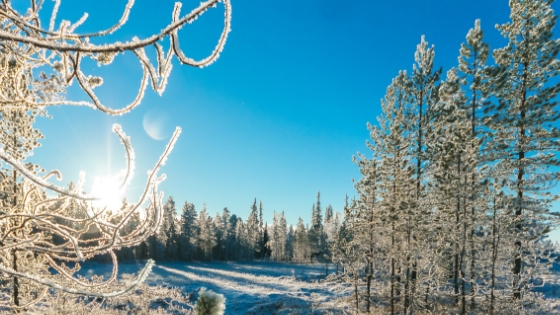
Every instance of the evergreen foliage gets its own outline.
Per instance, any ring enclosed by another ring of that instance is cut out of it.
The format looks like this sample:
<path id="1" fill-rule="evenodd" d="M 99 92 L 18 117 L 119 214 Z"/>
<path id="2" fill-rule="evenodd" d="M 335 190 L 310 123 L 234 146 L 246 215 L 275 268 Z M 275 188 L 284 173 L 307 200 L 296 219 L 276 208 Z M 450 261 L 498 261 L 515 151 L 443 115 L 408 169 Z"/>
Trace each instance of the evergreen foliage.
<path id="1" fill-rule="evenodd" d="M 223 295 L 214 292 L 210 290 L 206 290 L 203 286 L 199 291 L 199 296 L 196 303 L 194 308 L 197 315 L 223 315 L 225 310 L 225 299 Z"/>
<path id="2" fill-rule="evenodd" d="M 545 237 L 558 223 L 557 215 L 552 212 L 551 201 L 559 197 L 550 192 L 559 180 L 557 151 L 559 135 L 557 103 L 560 41 L 552 35 L 556 19 L 549 0 L 510 0 L 511 21 L 497 27 L 508 41 L 507 45 L 492 52 L 494 64 L 488 64 L 489 46 L 484 40 L 480 21 L 476 20 L 461 47 L 458 67 L 448 70 L 444 81 L 440 81 L 442 70 L 434 70 L 435 47 L 429 47 L 423 36 L 417 48 L 412 72 L 400 71 L 386 91 L 377 125 L 367 125 L 370 131 L 372 158 L 359 153 L 354 159 L 363 176 L 355 185 L 359 198 L 346 204 L 345 217 L 331 251 L 332 259 L 343 266 L 344 272 L 334 279 L 343 279 L 353 288 L 354 294 L 349 305 L 356 311 L 396 314 L 429 313 L 464 314 L 543 314 L 550 311 L 549 304 L 535 289 L 545 282 L 551 266 L 552 245 Z"/>

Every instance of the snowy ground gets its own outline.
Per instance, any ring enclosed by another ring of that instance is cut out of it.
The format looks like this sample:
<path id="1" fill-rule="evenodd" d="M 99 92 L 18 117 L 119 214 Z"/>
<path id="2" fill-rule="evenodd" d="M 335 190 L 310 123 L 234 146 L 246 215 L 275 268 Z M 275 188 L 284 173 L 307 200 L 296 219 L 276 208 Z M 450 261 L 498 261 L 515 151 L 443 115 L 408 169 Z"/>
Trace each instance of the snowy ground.
<path id="1" fill-rule="evenodd" d="M 269 315 L 306 314 L 316 315 L 323 314 L 343 314 L 334 308 L 336 297 L 340 295 L 340 291 L 336 292 L 333 284 L 324 282 L 324 265 L 316 264 L 290 264 L 263 262 L 239 263 L 210 262 L 212 263 L 170 263 L 156 264 L 146 281 L 151 286 L 159 285 L 176 287 L 193 298 L 191 305 L 195 302 L 198 290 L 202 287 L 224 295 L 226 299 L 226 314 L 237 315 L 254 315 L 265 314 Z M 544 294 L 546 298 L 555 300 L 553 304 L 560 310 L 560 264 L 554 264 L 553 274 L 545 276 L 544 286 L 535 290 Z M 110 274 L 112 266 L 108 264 L 91 263 L 82 267 L 81 274 L 86 276 Z M 143 264 L 128 264 L 124 263 L 119 265 L 119 275 L 137 273 Z M 329 271 L 333 272 L 331 264 Z"/>
<path id="2" fill-rule="evenodd" d="M 196 292 L 203 286 L 208 289 L 224 295 L 226 299 L 226 314 L 238 315 L 253 314 L 339 314 L 336 310 L 330 308 L 335 298 L 335 293 L 333 287 L 323 281 L 325 271 L 321 265 L 304 265 L 273 263 L 227 263 L 214 262 L 210 263 L 172 263 L 156 264 L 147 280 L 148 285 L 163 285 L 179 287 L 186 293 L 196 296 Z M 91 264 L 82 268 L 81 273 L 85 275 L 109 275 L 111 266 L 102 264 Z M 119 273 L 136 273 L 142 265 L 138 264 L 119 264 Z"/>

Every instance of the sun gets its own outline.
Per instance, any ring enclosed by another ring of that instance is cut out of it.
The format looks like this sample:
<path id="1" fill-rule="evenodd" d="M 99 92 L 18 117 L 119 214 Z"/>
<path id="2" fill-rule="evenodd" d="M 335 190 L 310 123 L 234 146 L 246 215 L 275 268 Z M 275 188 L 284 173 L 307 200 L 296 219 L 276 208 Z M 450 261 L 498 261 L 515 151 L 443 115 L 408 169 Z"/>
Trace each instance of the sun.
<path id="1" fill-rule="evenodd" d="M 92 206 L 99 208 L 105 208 L 113 210 L 118 210 L 122 205 L 122 201 L 124 197 L 124 189 L 121 188 L 122 180 L 119 176 L 113 176 L 110 175 L 106 176 L 95 176 L 92 186 L 91 195 L 101 198 L 92 202 Z"/>

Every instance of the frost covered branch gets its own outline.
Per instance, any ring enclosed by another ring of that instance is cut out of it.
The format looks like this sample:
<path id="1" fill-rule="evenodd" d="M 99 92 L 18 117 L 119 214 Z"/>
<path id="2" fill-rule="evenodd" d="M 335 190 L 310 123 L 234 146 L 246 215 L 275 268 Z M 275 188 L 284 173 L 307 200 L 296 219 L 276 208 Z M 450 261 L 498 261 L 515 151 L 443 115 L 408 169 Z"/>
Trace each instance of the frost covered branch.
<path id="1" fill-rule="evenodd" d="M 58 277 L 35 274 L 36 270 L 21 272 L 4 263 L 0 263 L 0 272 L 10 276 L 24 279 L 68 293 L 102 297 L 108 297 L 126 293 L 135 288 L 149 272 L 152 262 L 147 265 L 133 284 L 123 290 L 111 291 L 109 286 L 116 278 L 118 271 L 118 263 L 114 250 L 139 244 L 158 229 L 162 219 L 161 200 L 163 195 L 157 193 L 157 186 L 165 177 L 157 174 L 172 150 L 181 130 L 177 128 L 166 148 L 150 173 L 143 193 L 137 202 L 122 213 L 107 208 L 97 209 L 91 201 L 102 198 L 98 196 L 88 196 L 80 192 L 81 185 L 67 189 L 63 189 L 50 183 L 27 169 L 3 150 L 0 151 L 0 157 L 23 175 L 20 192 L 26 197 L 20 202 L 16 201 L 14 205 L 5 205 L 0 216 L 0 226 L 4 231 L 0 244 L 0 260 L 7 263 L 14 250 L 42 256 L 46 264 L 58 272 Z M 74 273 L 79 270 L 79 265 L 73 269 L 67 267 L 60 261 L 70 261 L 79 262 L 104 253 L 110 254 L 114 266 L 109 280 L 95 283 L 82 279 L 75 278 Z M 121 139 L 126 152 L 127 166 L 123 173 L 123 181 L 120 187 L 124 189 L 130 181 L 134 167 L 134 154 L 129 139 L 118 124 L 112 128 Z M 147 198 L 150 204 L 145 210 L 145 220 L 126 235 L 122 235 L 122 228 L 132 215 L 139 212 Z M 44 192 L 50 190 L 58 193 L 57 197 L 49 197 Z M 0 305 L 10 306 L 10 301 L 0 301 Z M 39 233 L 28 233 L 31 228 Z M 58 171 L 48 173 L 60 175 Z"/>
<path id="2" fill-rule="evenodd" d="M 119 22 L 109 29 L 90 34 L 81 34 L 74 32 L 87 18 L 87 14 L 74 24 L 63 20 L 56 30 L 55 26 L 60 0 L 57 0 L 51 14 L 49 29 L 42 28 L 39 17 L 42 5 L 34 5 L 24 14 L 17 12 L 7 0 L 0 3 L 0 15 L 3 19 L 0 30 L 1 50 L 10 52 L 26 60 L 34 60 L 37 67 L 47 65 L 62 75 L 62 79 L 69 85 L 75 78 L 89 97 L 90 101 L 69 101 L 62 99 L 43 100 L 37 106 L 64 105 L 85 106 L 97 109 L 112 115 L 122 115 L 140 104 L 150 79 L 152 83 L 152 89 L 161 94 L 164 90 L 172 68 L 172 57 L 176 56 L 181 63 L 196 67 L 205 67 L 217 60 L 226 42 L 231 23 L 231 6 L 229 0 L 211 0 L 203 2 L 197 7 L 185 15 L 181 17 L 181 3 L 175 4 L 170 23 L 160 32 L 144 39 L 133 38 L 123 43 L 116 42 L 97 45 L 90 42 L 91 38 L 102 38 L 115 32 L 126 23 L 134 1 L 129 0 Z M 143 72 L 138 93 L 131 103 L 119 109 L 113 109 L 103 104 L 92 89 L 104 83 L 102 78 L 86 75 L 81 67 L 84 58 L 95 60 L 99 66 L 111 64 L 117 55 L 128 51 L 132 52 L 138 59 Z M 178 31 L 187 24 L 192 23 L 209 9 L 215 7 L 221 1 L 224 6 L 224 26 L 217 43 L 212 52 L 206 57 L 200 60 L 194 60 L 184 54 L 179 43 Z M 158 59 L 154 62 L 150 61 L 146 54 L 145 49 L 152 46 L 156 51 Z M 165 38 L 169 38 L 169 48 L 167 54 L 164 53 L 163 47 L 158 43 Z M 5 98 L 0 95 L 0 103 L 13 104 L 14 98 Z M 34 101 L 20 96 L 18 102 L 34 103 Z"/>
<path id="3" fill-rule="evenodd" d="M 161 94 L 164 90 L 172 68 L 172 60 L 175 55 L 181 63 L 196 67 L 204 67 L 215 61 L 224 47 L 230 29 L 231 9 L 229 0 L 211 0 L 203 2 L 186 15 L 181 16 L 181 3 L 176 4 L 169 23 L 162 31 L 145 39 L 134 38 L 124 43 L 116 42 L 97 45 L 90 42 L 91 38 L 101 38 L 114 33 L 127 22 L 134 0 L 129 0 L 119 21 L 108 29 L 89 34 L 79 34 L 75 30 L 87 20 L 87 13 L 74 24 L 64 20 L 57 25 L 57 16 L 61 1 L 56 0 L 50 16 L 48 28 L 42 27 L 40 16 L 43 1 L 31 0 L 31 7 L 23 14 L 16 11 L 9 0 L 1 0 L 0 5 L 0 163 L 0 270 L 0 278 L 9 280 L 0 281 L 0 309 L 7 308 L 24 310 L 36 303 L 47 303 L 44 297 L 47 287 L 66 293 L 106 298 L 121 295 L 131 291 L 145 279 L 153 263 L 149 262 L 134 281 L 117 289 L 112 287 L 118 275 L 118 263 L 115 250 L 140 244 L 159 230 L 163 219 L 162 194 L 157 187 L 166 177 L 159 172 L 178 139 L 181 129 L 177 127 L 164 151 L 148 174 L 144 189 L 136 202 L 117 209 L 100 204 L 105 196 L 86 194 L 83 190 L 86 174 L 80 173 L 78 182 L 66 188 L 52 183 L 51 179 L 63 180 L 59 170 L 48 172 L 35 164 L 25 162 L 44 136 L 34 126 L 36 116 L 48 116 L 45 108 L 52 105 L 69 105 L 90 107 L 111 115 L 123 115 L 139 105 L 150 82 L 153 90 Z M 103 84 L 103 78 L 85 74 L 82 66 L 86 59 L 95 60 L 100 67 L 111 64 L 117 55 L 126 51 L 137 58 L 143 71 L 138 92 L 131 103 L 119 109 L 113 109 L 103 104 L 93 90 Z M 219 2 L 223 3 L 225 10 L 223 30 L 214 49 L 207 57 L 197 61 L 185 56 L 180 47 L 178 31 L 187 24 L 191 23 Z M 135 171 L 135 154 L 129 138 L 118 124 L 112 128 L 120 140 L 125 152 L 126 167 L 119 175 L 120 181 L 116 190 L 124 191 L 130 184 Z M 81 263 L 98 255 L 109 255 L 114 267 L 109 278 L 95 277 L 89 280 L 77 275 Z M 68 101 L 63 97 L 66 87 L 75 80 L 88 97 L 89 101 Z M 152 62 L 145 51 L 149 46 L 154 48 L 157 58 Z M 169 46 L 166 52 L 160 41 L 167 37 Z M 4 284 L 11 283 L 9 288 Z"/>

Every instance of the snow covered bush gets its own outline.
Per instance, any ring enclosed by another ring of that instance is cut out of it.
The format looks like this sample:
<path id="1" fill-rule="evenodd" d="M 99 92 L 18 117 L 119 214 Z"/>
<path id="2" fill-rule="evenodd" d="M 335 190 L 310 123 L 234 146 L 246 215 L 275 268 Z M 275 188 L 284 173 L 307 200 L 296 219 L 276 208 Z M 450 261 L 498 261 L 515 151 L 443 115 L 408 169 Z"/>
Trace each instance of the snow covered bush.
<path id="1" fill-rule="evenodd" d="M 194 314 L 193 307 L 190 303 L 188 297 L 179 289 L 174 287 L 152 286 L 141 284 L 129 294 L 108 298 L 100 298 L 84 296 L 78 296 L 59 291 L 50 291 L 44 298 L 42 302 L 26 308 L 26 313 L 32 314 L 55 315 L 86 315 L 93 314 L 108 315 L 141 314 L 167 314 L 184 315 Z M 117 287 L 124 288 L 127 286 L 126 282 L 113 283 Z M 10 311 L 0 312 L 0 314 L 14 314 Z"/>
<path id="2" fill-rule="evenodd" d="M 203 286 L 199 291 L 199 296 L 195 305 L 195 309 L 196 315 L 223 315 L 225 310 L 225 297 L 210 290 L 208 290 Z"/>

